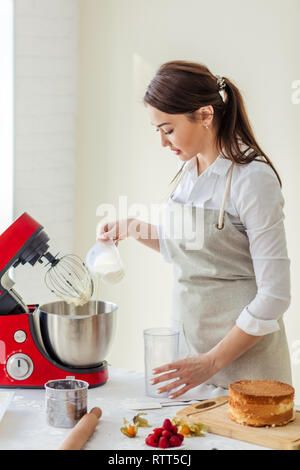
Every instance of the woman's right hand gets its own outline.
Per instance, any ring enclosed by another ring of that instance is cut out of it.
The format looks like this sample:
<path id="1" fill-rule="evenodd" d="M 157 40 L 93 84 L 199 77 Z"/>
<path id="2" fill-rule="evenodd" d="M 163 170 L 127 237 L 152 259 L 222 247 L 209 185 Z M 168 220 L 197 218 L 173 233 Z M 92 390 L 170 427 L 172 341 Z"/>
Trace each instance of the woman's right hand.
<path id="1" fill-rule="evenodd" d="M 113 240 L 117 247 L 120 240 L 123 240 L 129 237 L 129 229 L 130 223 L 134 220 L 131 218 L 126 218 L 128 219 L 123 219 L 111 222 L 106 223 L 101 225 L 97 228 L 97 232 L 96 239 L 102 241 Z"/>

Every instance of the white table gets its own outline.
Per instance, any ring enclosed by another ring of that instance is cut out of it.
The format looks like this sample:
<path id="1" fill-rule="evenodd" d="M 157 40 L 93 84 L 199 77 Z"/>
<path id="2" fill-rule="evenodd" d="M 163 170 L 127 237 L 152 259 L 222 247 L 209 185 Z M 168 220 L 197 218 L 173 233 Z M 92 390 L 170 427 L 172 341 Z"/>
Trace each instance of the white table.
<path id="1" fill-rule="evenodd" d="M 88 410 L 95 406 L 101 407 L 103 413 L 96 430 L 85 446 L 84 450 L 155 450 L 144 443 L 146 437 L 153 428 L 161 426 L 165 418 L 172 418 L 180 408 L 175 406 L 151 410 L 145 410 L 151 428 L 139 428 L 138 435 L 134 438 L 129 438 L 122 434 L 120 429 L 123 424 L 123 416 L 130 422 L 137 411 L 129 409 L 128 405 L 137 400 L 146 400 L 144 389 L 144 374 L 134 371 L 116 368 L 109 366 L 109 379 L 106 384 L 88 391 Z M 47 424 L 45 410 L 45 391 L 41 389 L 14 389 L 14 396 L 0 423 L 0 450 L 56 450 L 71 431 L 70 429 L 55 428 Z M 232 449 L 243 450 L 265 450 L 265 448 L 240 441 L 208 433 L 205 437 L 185 438 L 184 443 L 184 450 L 208 450 L 215 448 L 222 450 Z M 221 389 L 214 389 L 214 387 L 200 386 L 198 392 L 198 398 L 207 398 L 223 394 Z M 183 398 L 190 398 L 188 391 Z M 158 397 L 157 401 L 162 401 Z"/>

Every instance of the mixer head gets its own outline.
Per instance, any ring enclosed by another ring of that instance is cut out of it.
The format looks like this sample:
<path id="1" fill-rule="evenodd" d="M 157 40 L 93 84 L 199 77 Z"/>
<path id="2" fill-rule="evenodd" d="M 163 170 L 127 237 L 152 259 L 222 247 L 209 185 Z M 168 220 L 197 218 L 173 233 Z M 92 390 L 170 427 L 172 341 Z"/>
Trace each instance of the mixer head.
<path id="1" fill-rule="evenodd" d="M 50 291 L 67 302 L 77 305 L 82 305 L 89 301 L 93 294 L 94 287 L 90 272 L 80 257 L 72 254 L 66 255 L 60 258 L 54 257 L 48 252 L 44 256 L 46 257 L 51 265 L 45 276 L 45 282 Z"/>
<path id="2" fill-rule="evenodd" d="M 28 263 L 33 266 L 38 262 L 42 262 L 41 258 L 47 251 L 49 247 L 48 244 L 49 238 L 41 225 L 26 213 L 24 213 L 10 226 L 0 235 L 0 314 L 21 313 L 27 312 L 27 306 L 17 292 L 13 288 L 14 282 L 10 277 L 9 272 L 10 268 L 16 268 L 18 265 Z"/>
<path id="3" fill-rule="evenodd" d="M 0 236 L 0 314 L 21 313 L 27 312 L 27 306 L 17 292 L 13 289 L 14 281 L 10 278 L 9 273 L 10 268 L 16 268 L 18 265 L 28 263 L 34 266 L 37 262 L 43 263 L 42 257 L 45 257 L 51 265 L 46 275 L 46 284 L 51 291 L 68 302 L 80 305 L 88 301 L 91 297 L 93 293 L 93 282 L 89 272 L 84 263 L 75 255 L 67 255 L 61 258 L 54 257 L 48 250 L 48 246 L 49 237 L 44 231 L 42 226 L 25 212 L 9 227 Z"/>

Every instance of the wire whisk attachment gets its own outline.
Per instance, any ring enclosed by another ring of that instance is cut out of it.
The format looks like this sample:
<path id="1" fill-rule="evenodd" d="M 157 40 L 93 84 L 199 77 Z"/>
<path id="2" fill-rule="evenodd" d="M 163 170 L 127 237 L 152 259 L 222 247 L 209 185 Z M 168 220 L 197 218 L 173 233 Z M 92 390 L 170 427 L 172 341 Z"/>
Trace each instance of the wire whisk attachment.
<path id="1" fill-rule="evenodd" d="M 49 290 L 57 296 L 61 298 L 66 302 L 70 304 L 83 305 L 91 299 L 94 289 L 94 284 L 90 272 L 81 258 L 73 254 L 66 255 L 60 258 L 54 257 L 49 252 L 44 255 L 51 265 L 45 275 L 45 283 Z"/>

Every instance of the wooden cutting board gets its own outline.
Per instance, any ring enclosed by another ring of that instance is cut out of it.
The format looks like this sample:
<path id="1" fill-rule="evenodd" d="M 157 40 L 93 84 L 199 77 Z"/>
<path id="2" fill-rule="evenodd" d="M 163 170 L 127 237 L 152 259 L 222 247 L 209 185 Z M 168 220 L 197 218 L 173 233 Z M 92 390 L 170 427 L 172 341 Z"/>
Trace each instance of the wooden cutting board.
<path id="1" fill-rule="evenodd" d="M 274 427 L 259 427 L 259 428 L 241 425 L 231 420 L 228 414 L 228 396 L 222 396 L 191 405 L 177 412 L 176 416 L 185 420 L 187 423 L 200 422 L 206 425 L 208 432 L 220 435 L 274 449 L 295 450 L 300 450 L 300 411 L 296 410 L 294 420 L 284 426 Z"/>

